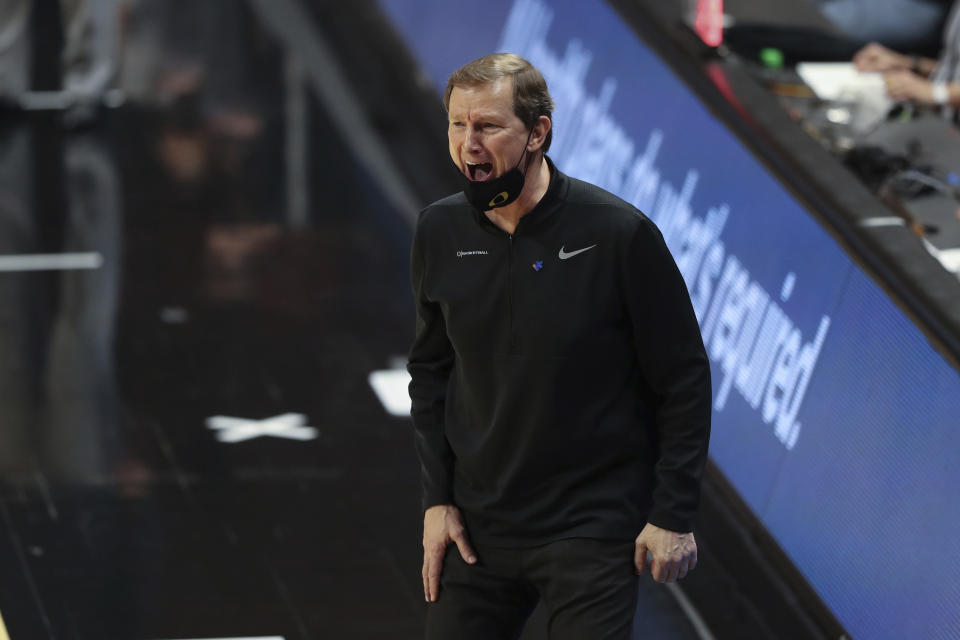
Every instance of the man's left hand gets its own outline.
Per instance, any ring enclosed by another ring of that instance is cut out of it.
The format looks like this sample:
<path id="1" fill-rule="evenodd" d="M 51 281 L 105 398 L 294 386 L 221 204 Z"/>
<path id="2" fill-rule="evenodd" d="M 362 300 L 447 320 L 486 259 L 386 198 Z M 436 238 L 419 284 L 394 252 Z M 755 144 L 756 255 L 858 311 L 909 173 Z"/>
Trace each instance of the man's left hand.
<path id="1" fill-rule="evenodd" d="M 653 578 L 658 582 L 665 583 L 673 582 L 686 576 L 697 564 L 697 546 L 692 532 L 680 533 L 660 528 L 648 522 L 637 538 L 635 544 L 635 564 L 638 575 L 644 572 L 647 562 L 647 552 L 651 552 L 652 558 L 650 567 Z"/>

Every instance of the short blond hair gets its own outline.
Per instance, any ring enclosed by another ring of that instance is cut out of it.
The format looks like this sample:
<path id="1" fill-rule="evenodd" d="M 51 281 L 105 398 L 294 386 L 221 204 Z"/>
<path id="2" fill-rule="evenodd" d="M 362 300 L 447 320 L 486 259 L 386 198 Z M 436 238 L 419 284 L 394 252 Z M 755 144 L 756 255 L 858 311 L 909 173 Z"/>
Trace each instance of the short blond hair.
<path id="1" fill-rule="evenodd" d="M 522 57 L 511 53 L 496 53 L 479 58 L 466 64 L 452 73 L 448 81 L 443 98 L 444 106 L 448 111 L 452 90 L 456 87 L 474 87 L 491 83 L 501 78 L 508 77 L 513 79 L 513 104 L 515 113 L 528 129 L 532 129 L 541 115 L 552 119 L 554 102 L 547 88 L 546 82 L 539 70 Z M 552 127 L 546 137 L 543 148 L 544 153 L 549 149 L 552 139 Z"/>

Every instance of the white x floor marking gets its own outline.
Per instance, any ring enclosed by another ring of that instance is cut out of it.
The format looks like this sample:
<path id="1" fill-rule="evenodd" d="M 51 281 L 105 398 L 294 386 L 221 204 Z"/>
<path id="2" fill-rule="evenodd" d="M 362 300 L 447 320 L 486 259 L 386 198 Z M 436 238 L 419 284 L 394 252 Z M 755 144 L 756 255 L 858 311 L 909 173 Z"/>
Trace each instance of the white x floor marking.
<path id="1" fill-rule="evenodd" d="M 218 430 L 217 439 L 222 442 L 231 443 L 239 442 L 262 436 L 271 436 L 304 441 L 318 438 L 318 429 L 306 425 L 306 416 L 302 414 L 292 413 L 277 416 L 260 420 L 256 420 L 225 416 L 214 416 L 207 419 L 206 424 L 208 428 Z"/>

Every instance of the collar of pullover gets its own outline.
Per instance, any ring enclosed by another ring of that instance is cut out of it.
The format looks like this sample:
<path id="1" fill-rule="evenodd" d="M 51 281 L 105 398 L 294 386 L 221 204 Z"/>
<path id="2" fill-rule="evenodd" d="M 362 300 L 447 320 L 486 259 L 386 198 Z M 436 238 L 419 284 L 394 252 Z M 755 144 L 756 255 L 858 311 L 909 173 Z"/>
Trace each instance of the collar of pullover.
<path id="1" fill-rule="evenodd" d="M 546 154 L 544 158 L 550 171 L 550 183 L 544 195 L 531 211 L 522 216 L 517 227 L 529 228 L 545 220 L 561 206 L 565 199 L 569 184 L 569 179 L 556 168 L 552 160 Z M 486 217 L 484 212 L 473 210 L 479 223 L 501 233 L 506 233 Z"/>

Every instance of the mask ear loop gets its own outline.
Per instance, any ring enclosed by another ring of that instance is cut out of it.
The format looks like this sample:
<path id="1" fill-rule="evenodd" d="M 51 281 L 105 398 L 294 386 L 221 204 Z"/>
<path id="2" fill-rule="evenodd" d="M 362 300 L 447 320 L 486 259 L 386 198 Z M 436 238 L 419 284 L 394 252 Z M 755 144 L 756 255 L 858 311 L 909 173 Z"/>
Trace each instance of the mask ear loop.
<path id="1" fill-rule="evenodd" d="M 528 147 L 533 132 L 533 128 L 531 128 L 526 141 L 523 153 L 514 168 L 519 169 L 520 164 L 523 162 L 525 154 L 528 154 L 527 145 Z M 529 167 L 529 154 L 527 157 L 528 160 L 524 168 L 523 172 L 524 177 Z"/>

